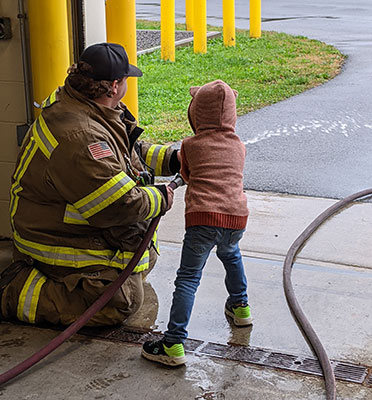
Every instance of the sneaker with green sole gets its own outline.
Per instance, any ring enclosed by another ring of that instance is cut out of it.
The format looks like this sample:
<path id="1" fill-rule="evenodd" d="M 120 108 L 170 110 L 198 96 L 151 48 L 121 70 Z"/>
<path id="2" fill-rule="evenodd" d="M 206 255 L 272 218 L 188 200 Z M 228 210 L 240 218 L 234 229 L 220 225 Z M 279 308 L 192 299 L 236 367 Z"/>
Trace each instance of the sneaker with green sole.
<path id="1" fill-rule="evenodd" d="M 159 341 L 148 341 L 143 344 L 142 352 L 142 356 L 149 360 L 161 363 L 170 366 L 178 366 L 186 363 L 186 359 L 184 351 L 184 347 L 182 343 L 175 344 L 167 346 L 162 339 Z"/>
<path id="2" fill-rule="evenodd" d="M 233 321 L 236 326 L 245 326 L 250 325 L 254 322 L 253 321 L 251 314 L 250 307 L 248 303 L 244 303 L 233 305 L 229 305 L 227 302 L 225 305 L 225 314 L 234 319 L 233 320 Z"/>

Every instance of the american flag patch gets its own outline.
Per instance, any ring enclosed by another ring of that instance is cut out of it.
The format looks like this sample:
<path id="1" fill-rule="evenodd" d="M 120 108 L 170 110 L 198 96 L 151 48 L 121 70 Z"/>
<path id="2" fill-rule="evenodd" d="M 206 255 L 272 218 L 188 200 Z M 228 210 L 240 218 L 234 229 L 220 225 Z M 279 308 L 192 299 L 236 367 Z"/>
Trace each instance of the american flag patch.
<path id="1" fill-rule="evenodd" d="M 89 150 L 94 159 L 98 160 L 99 159 L 107 157 L 114 155 L 107 142 L 101 141 L 103 142 L 99 142 L 89 145 L 88 148 Z"/>

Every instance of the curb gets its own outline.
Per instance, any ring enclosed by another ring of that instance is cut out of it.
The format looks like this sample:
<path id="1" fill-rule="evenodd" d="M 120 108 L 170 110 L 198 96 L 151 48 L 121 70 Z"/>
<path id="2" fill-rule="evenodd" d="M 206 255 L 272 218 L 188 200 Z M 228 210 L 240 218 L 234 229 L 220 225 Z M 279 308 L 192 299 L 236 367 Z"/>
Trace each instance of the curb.
<path id="1" fill-rule="evenodd" d="M 192 37 L 180 40 L 175 42 L 175 46 L 178 47 L 183 47 L 189 45 L 192 41 L 193 43 L 193 35 Z M 148 49 L 137 51 L 137 56 L 140 55 L 147 54 L 155 51 L 162 48 L 160 47 L 162 46 L 156 46 Z M 207 39 L 209 39 L 216 38 L 221 36 L 221 32 L 215 31 L 210 31 L 212 32 L 207 32 Z"/>

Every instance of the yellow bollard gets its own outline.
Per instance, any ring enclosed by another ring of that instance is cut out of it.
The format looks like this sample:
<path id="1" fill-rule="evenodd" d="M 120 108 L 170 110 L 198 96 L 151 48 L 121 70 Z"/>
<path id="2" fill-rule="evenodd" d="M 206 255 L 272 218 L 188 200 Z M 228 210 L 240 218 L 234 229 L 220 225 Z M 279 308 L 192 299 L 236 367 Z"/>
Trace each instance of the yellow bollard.
<path id="1" fill-rule="evenodd" d="M 223 38 L 225 46 L 235 46 L 235 13 L 234 0 L 223 0 Z"/>
<path id="2" fill-rule="evenodd" d="M 250 37 L 253 38 L 260 38 L 261 36 L 261 0 L 250 0 Z"/>
<path id="3" fill-rule="evenodd" d="M 136 17 L 135 0 L 106 0 L 106 22 L 107 40 L 108 42 L 121 44 L 125 49 L 128 55 L 129 61 L 132 65 L 137 65 L 137 54 L 136 31 Z M 128 77 L 128 90 L 123 99 L 123 101 L 137 120 L 138 118 L 138 93 L 137 78 L 133 77 Z"/>
<path id="4" fill-rule="evenodd" d="M 193 20 L 194 26 L 194 53 L 207 53 L 207 40 L 206 33 L 207 35 L 206 24 L 206 0 L 196 0 L 194 3 L 194 22 Z"/>
<path id="5" fill-rule="evenodd" d="M 63 84 L 67 74 L 67 70 L 70 65 L 69 38 L 66 0 L 29 0 L 28 5 L 28 11 L 30 38 L 30 49 L 32 70 L 33 92 L 34 100 L 40 104 L 58 86 Z"/>
<path id="6" fill-rule="evenodd" d="M 186 28 L 188 31 L 192 31 L 193 29 L 194 10 L 194 0 L 186 0 L 185 3 L 186 24 Z"/>
<path id="7" fill-rule="evenodd" d="M 175 0 L 161 0 L 161 58 L 164 60 L 175 61 Z"/>

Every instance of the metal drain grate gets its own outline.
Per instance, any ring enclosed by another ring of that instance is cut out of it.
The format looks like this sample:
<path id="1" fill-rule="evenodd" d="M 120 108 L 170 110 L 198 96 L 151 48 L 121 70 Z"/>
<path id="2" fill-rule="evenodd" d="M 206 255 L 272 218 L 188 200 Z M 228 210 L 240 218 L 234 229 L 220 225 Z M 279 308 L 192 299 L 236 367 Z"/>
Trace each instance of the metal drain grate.
<path id="1" fill-rule="evenodd" d="M 297 357 L 292 355 L 285 354 L 272 352 L 267 358 L 266 361 L 271 366 L 280 368 L 282 367 L 286 368 L 290 368 L 293 364 L 297 365 L 296 364 Z"/>
<path id="2" fill-rule="evenodd" d="M 274 368 L 320 376 L 324 375 L 323 374 L 318 360 L 314 358 L 282 353 L 260 348 L 242 346 L 238 345 L 228 345 L 191 339 L 187 339 L 185 346 L 185 351 L 203 355 L 264 366 Z M 99 330 L 85 329 L 79 332 L 88 336 L 99 337 L 108 340 L 122 341 L 132 343 L 141 344 L 148 340 L 159 340 L 164 336 L 160 333 L 148 332 L 133 332 L 124 327 L 112 328 Z M 334 370 L 336 379 L 362 384 L 372 385 L 372 371 L 369 376 L 368 368 L 364 366 L 332 360 L 331 364 Z"/>
<path id="3" fill-rule="evenodd" d="M 208 343 L 199 350 L 199 353 L 218 357 L 230 359 L 234 351 L 234 346 L 232 346 L 220 344 L 208 342 Z"/>
<path id="4" fill-rule="evenodd" d="M 275 368 L 321 376 L 323 375 L 321 367 L 317 359 L 276 352 L 268 350 L 257 348 L 238 346 L 233 346 L 211 343 L 209 342 L 199 350 L 199 353 L 221 358 L 250 363 Z M 365 380 L 368 374 L 368 369 L 363 366 L 335 361 L 330 361 L 334 370 L 336 379 L 362 384 Z"/>
<path id="5" fill-rule="evenodd" d="M 297 366 L 296 370 L 307 373 L 311 373 L 317 375 L 322 375 L 323 373 L 319 362 L 317 359 L 309 358 L 298 358 L 295 364 Z"/>
<path id="6" fill-rule="evenodd" d="M 335 378 L 343 380 L 358 383 L 363 383 L 366 378 L 368 373 L 368 369 L 363 366 L 346 363 L 340 362 L 332 361 L 332 366 L 334 370 Z"/>

